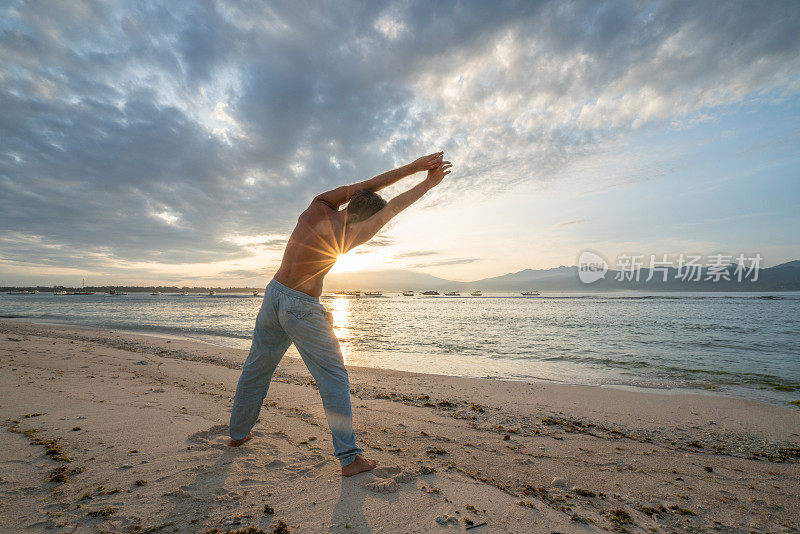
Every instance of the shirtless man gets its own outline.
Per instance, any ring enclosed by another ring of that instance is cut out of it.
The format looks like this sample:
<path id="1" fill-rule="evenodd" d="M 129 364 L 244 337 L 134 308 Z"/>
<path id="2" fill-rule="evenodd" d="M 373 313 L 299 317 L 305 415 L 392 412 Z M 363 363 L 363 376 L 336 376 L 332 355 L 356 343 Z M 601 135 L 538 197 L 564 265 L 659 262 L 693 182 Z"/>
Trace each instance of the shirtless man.
<path id="1" fill-rule="evenodd" d="M 356 443 L 352 422 L 349 379 L 337 339 L 333 332 L 331 316 L 319 302 L 324 277 L 334 265 L 338 256 L 369 240 L 391 219 L 441 182 L 450 171 L 451 163 L 443 160 L 443 152 L 438 152 L 420 158 L 409 164 L 352 185 L 342 186 L 317 196 L 300 216 L 287 244 L 280 267 L 267 286 L 261 308 L 256 319 L 251 348 L 238 383 L 230 420 L 230 446 L 239 446 L 252 438 L 251 431 L 257 419 L 272 376 L 281 358 L 291 343 L 295 345 L 317 384 L 333 439 L 334 455 L 340 460 L 342 476 L 350 476 L 375 468 L 375 462 L 365 458 Z M 387 202 L 375 192 L 408 176 L 427 170 L 427 176 L 422 182 Z"/>

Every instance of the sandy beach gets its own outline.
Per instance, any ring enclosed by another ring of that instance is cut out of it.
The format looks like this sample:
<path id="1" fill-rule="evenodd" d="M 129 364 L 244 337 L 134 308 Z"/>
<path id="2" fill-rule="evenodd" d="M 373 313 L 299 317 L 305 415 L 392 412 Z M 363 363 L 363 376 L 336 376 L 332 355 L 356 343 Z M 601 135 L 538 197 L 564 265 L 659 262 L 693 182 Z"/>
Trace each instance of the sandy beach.
<path id="1" fill-rule="evenodd" d="M 1 419 L 0 522 L 8 532 L 352 532 L 580 532 L 608 530 L 635 532 L 717 531 L 726 532 L 798 532 L 800 523 L 800 409 L 719 396 L 655 393 L 596 387 L 450 377 L 350 367 L 356 432 L 361 447 L 382 467 L 347 479 L 340 477 L 317 390 L 302 361 L 287 354 L 276 373 L 252 441 L 239 449 L 226 448 L 228 414 L 245 351 L 190 341 L 67 326 L 45 326 L 7 319 L 0 321 L 0 409 Z"/>

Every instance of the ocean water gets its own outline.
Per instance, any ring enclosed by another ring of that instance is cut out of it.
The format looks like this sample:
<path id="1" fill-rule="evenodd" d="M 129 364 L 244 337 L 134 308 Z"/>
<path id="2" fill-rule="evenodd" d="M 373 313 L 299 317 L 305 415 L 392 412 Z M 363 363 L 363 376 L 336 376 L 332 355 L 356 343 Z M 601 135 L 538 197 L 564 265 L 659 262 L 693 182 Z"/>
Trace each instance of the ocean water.
<path id="1" fill-rule="evenodd" d="M 686 391 L 717 393 L 782 404 L 800 398 L 800 293 L 750 294 L 670 293 L 548 294 L 530 298 L 511 293 L 485 294 L 481 297 L 404 296 L 390 292 L 379 298 L 347 298 L 323 295 L 322 302 L 333 314 L 334 328 L 348 364 L 439 374 L 640 388 L 656 388 L 665 392 Z M 247 348 L 261 298 L 239 295 L 125 295 L 57 296 L 46 293 L 35 295 L 0 295 L 0 316 L 25 318 L 41 322 L 80 324 L 138 332 L 180 336 L 238 348 Z M 287 355 L 298 357 L 293 347 Z"/>

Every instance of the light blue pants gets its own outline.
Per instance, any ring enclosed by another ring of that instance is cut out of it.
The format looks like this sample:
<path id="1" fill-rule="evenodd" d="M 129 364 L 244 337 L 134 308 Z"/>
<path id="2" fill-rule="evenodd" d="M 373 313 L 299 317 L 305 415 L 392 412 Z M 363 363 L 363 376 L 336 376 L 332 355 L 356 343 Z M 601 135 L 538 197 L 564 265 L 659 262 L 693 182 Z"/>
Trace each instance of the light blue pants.
<path id="1" fill-rule="evenodd" d="M 254 426 L 267 393 L 270 381 L 279 362 L 290 344 L 294 343 L 316 383 L 320 393 L 327 420 L 332 433 L 334 454 L 343 466 L 350 464 L 358 453 L 363 452 L 356 444 L 352 421 L 349 379 L 338 342 L 333 332 L 331 316 L 319 302 L 318 297 L 313 297 L 272 280 L 267 286 L 261 308 L 256 319 L 251 348 L 242 370 L 238 383 L 231 415 L 229 432 L 232 439 L 243 439 Z"/>

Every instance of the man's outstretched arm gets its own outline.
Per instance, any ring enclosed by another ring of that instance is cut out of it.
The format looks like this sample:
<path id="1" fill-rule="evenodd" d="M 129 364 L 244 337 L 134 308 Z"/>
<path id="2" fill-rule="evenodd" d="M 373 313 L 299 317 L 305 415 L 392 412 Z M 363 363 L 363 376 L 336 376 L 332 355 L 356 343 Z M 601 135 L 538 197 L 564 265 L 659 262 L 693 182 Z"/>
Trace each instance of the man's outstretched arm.
<path id="1" fill-rule="evenodd" d="M 451 172 L 449 168 L 453 165 L 448 161 L 443 161 L 439 166 L 428 171 L 426 179 L 415 186 L 390 200 L 384 208 L 366 220 L 349 225 L 346 235 L 345 252 L 369 240 L 394 217 L 419 199 L 426 193 L 441 182 L 445 176 Z"/>
<path id="2" fill-rule="evenodd" d="M 434 169 L 442 164 L 443 152 L 437 152 L 419 158 L 413 162 L 398 168 L 382 173 L 364 181 L 339 187 L 321 194 L 314 198 L 314 201 L 321 201 L 335 209 L 348 202 L 355 191 L 362 189 L 375 192 L 389 186 L 406 177 L 419 172 Z"/>

